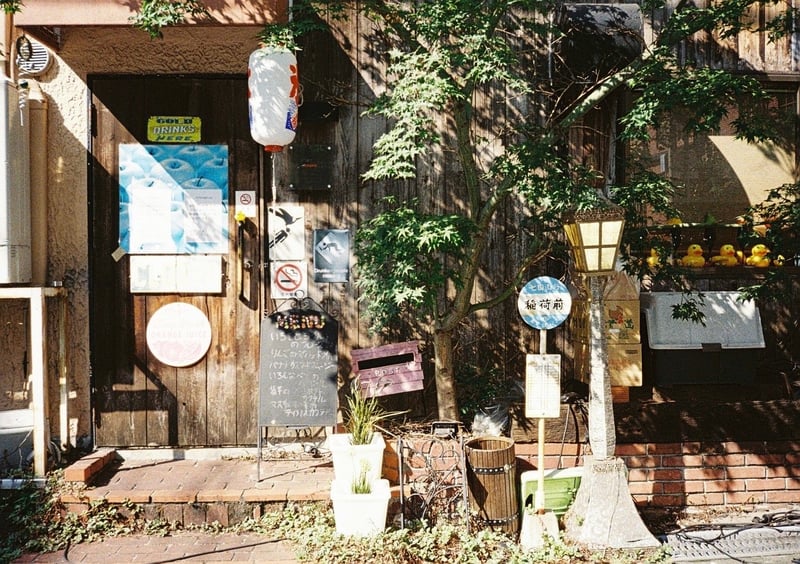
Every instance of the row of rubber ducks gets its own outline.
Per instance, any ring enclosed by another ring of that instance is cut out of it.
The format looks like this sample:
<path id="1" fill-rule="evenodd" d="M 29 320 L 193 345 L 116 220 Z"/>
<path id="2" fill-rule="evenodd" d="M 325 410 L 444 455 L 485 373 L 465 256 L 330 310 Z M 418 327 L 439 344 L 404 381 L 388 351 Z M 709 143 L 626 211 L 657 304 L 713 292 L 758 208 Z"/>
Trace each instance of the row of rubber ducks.
<path id="1" fill-rule="evenodd" d="M 698 268 L 706 266 L 734 266 L 743 265 L 765 268 L 771 265 L 780 266 L 783 262 L 782 257 L 770 258 L 770 250 L 765 244 L 757 244 L 752 247 L 750 255 L 745 257 L 743 251 L 737 251 L 732 244 L 725 244 L 721 246 L 718 255 L 712 256 L 709 260 L 705 259 L 702 247 L 698 244 L 689 244 L 685 256 L 678 259 L 677 262 L 680 266 Z M 657 249 L 651 249 L 651 256 L 647 258 L 648 266 L 657 267 L 661 263 Z"/>

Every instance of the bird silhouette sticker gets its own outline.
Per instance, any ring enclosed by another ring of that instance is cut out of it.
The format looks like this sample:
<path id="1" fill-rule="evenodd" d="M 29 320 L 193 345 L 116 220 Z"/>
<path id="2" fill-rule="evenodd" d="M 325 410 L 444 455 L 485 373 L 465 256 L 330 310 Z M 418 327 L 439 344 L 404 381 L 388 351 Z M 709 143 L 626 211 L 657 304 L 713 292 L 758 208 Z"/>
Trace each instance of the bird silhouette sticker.
<path id="1" fill-rule="evenodd" d="M 273 260 L 283 261 L 290 260 L 305 260 L 305 233 L 304 210 L 303 206 L 276 204 L 268 208 L 268 236 L 269 258 Z"/>

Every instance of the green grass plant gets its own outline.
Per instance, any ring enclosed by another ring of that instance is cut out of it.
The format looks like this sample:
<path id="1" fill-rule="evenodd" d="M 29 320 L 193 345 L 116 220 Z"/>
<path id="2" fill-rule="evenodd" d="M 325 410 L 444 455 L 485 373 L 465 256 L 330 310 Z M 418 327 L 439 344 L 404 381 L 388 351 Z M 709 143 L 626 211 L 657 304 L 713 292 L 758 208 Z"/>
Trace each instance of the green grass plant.
<path id="1" fill-rule="evenodd" d="M 389 412 L 383 409 L 379 403 L 377 397 L 365 397 L 361 389 L 358 379 L 352 380 L 350 392 L 347 396 L 347 406 L 345 410 L 345 429 L 351 436 L 351 444 L 356 445 L 366 445 L 372 442 L 376 424 L 382 420 L 399 414 L 402 412 Z"/>
<path id="2" fill-rule="evenodd" d="M 291 543 L 300 562 L 326 563 L 377 562 L 384 564 L 431 563 L 465 564 L 470 563 L 524 564 L 531 563 L 566 564 L 576 563 L 623 564 L 663 563 L 668 561 L 668 554 L 663 548 L 629 550 L 613 549 L 593 550 L 563 542 L 547 541 L 542 548 L 534 551 L 523 550 L 514 540 L 503 534 L 458 523 L 447 523 L 428 526 L 418 521 L 403 529 L 390 527 L 376 536 L 363 539 L 336 534 L 331 504 L 320 502 L 299 504 L 291 503 L 281 510 L 265 512 L 261 518 L 247 518 L 226 528 L 216 524 L 185 528 L 215 534 L 226 533 L 258 533 L 271 540 L 285 540 Z M 45 487 L 28 487 L 18 490 L 0 492 L 0 509 L 5 517 L 6 526 L 0 528 L 0 563 L 12 562 L 24 553 L 44 553 L 62 550 L 74 544 L 96 541 L 109 537 L 135 534 L 164 536 L 182 527 L 174 523 L 145 519 L 142 508 L 132 503 L 113 505 L 102 501 L 92 502 L 83 514 L 66 511 L 58 496 L 67 489 L 58 472 Z"/>
<path id="3" fill-rule="evenodd" d="M 354 479 L 351 488 L 352 493 L 357 494 L 370 494 L 372 491 L 371 483 L 368 478 L 368 474 L 370 469 L 370 465 L 366 460 L 362 460 L 360 470 Z"/>

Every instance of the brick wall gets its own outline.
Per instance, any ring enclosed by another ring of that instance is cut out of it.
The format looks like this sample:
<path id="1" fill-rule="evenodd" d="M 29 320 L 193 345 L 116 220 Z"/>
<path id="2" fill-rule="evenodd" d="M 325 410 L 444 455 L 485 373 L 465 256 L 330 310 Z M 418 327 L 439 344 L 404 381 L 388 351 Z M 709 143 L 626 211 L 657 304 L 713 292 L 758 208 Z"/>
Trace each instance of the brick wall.
<path id="1" fill-rule="evenodd" d="M 454 480 L 453 472 L 460 464 L 461 451 L 459 443 L 455 441 L 432 441 L 426 438 L 405 438 L 416 451 L 416 455 L 407 453 L 403 471 L 406 480 L 413 480 L 424 474 L 434 471 L 443 473 L 442 479 L 450 481 Z M 398 448 L 396 440 L 386 440 L 386 446 L 383 460 L 382 477 L 388 479 L 392 484 L 397 484 L 400 478 Z"/>
<path id="2" fill-rule="evenodd" d="M 639 507 L 682 508 L 697 506 L 726 507 L 760 505 L 784 506 L 793 503 L 800 503 L 800 445 L 800 441 L 704 443 L 700 442 L 617 444 L 616 455 L 624 459 L 629 472 L 629 487 L 635 502 Z M 537 443 L 515 443 L 519 472 L 536 469 L 537 457 Z M 565 444 L 562 456 L 562 467 L 579 466 L 584 462 L 580 445 Z M 556 468 L 562 448 L 560 444 L 547 444 L 545 450 L 545 468 Z"/>

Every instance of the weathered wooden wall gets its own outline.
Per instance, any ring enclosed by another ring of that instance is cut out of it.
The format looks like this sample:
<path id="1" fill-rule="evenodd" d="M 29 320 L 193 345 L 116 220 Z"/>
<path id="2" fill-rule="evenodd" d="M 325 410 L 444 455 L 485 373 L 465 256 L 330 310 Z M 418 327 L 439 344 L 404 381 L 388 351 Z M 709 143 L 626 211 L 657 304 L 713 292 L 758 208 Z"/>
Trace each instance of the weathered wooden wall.
<path id="1" fill-rule="evenodd" d="M 702 32 L 681 43 L 678 50 L 682 60 L 689 64 L 749 72 L 787 74 L 797 70 L 796 56 L 793 38 L 788 36 L 772 41 L 766 32 L 748 30 L 748 23 L 751 27 L 758 26 L 793 7 L 791 2 L 782 1 L 772 4 L 755 4 L 749 10 L 749 19 L 744 22 L 744 28 L 737 36 L 722 38 L 719 32 L 710 33 Z M 648 23 L 645 30 L 645 41 L 649 43 L 654 39 L 653 30 L 661 28 L 661 23 L 667 19 L 682 2 L 679 0 L 669 0 L 663 8 L 652 10 L 646 14 Z M 711 5 L 710 0 L 699 0 L 691 4 L 700 8 Z"/>
<path id="2" fill-rule="evenodd" d="M 275 156 L 275 189 L 272 196 L 279 202 L 296 202 L 306 207 L 306 233 L 316 228 L 347 228 L 354 237 L 358 225 L 379 211 L 384 196 L 395 195 L 402 200 L 415 197 L 430 211 L 463 207 L 462 175 L 454 150 L 454 140 L 445 135 L 441 144 L 430 147 L 430 152 L 419 159 L 419 174 L 414 180 L 385 182 L 365 181 L 361 178 L 372 158 L 372 146 L 388 125 L 379 117 L 362 117 L 362 112 L 385 90 L 386 40 L 374 23 L 356 15 L 348 19 L 331 21 L 332 37 L 322 33 L 306 39 L 298 57 L 302 75 L 304 103 L 325 102 L 336 106 L 338 119 L 301 123 L 294 145 L 331 143 L 337 152 L 332 174 L 333 187 L 330 192 L 303 193 L 287 189 L 291 158 L 286 153 Z M 524 354 L 538 349 L 538 333 L 525 326 L 517 312 L 515 300 L 509 300 L 499 307 L 479 313 L 462 326 L 456 346 L 458 356 L 457 371 L 520 377 L 524 366 Z M 352 284 L 310 285 L 311 297 L 329 310 L 339 313 L 342 330 L 340 345 L 343 377 L 348 377 L 349 349 L 376 345 L 391 340 L 427 337 L 414 329 L 390 328 L 385 335 L 371 335 Z M 512 200 L 498 215 L 498 220 L 490 233 L 489 249 L 474 292 L 475 302 L 491 298 L 512 278 L 522 257 L 522 240 L 517 231 L 522 211 L 520 203 Z M 478 92 L 472 101 L 477 115 L 475 136 L 487 138 L 485 149 L 488 154 L 500 150 L 499 130 L 515 120 L 524 119 L 523 108 L 496 92 Z M 550 351 L 566 351 L 569 347 L 563 332 L 553 332 Z M 426 361 L 432 361 L 432 345 L 426 341 L 424 353 Z"/>
<path id="3" fill-rule="evenodd" d="M 133 74 L 196 75 L 207 73 L 238 75 L 245 73 L 246 54 L 254 45 L 255 30 L 204 28 L 169 28 L 163 41 L 154 42 L 130 29 L 66 28 L 56 63 L 41 83 L 51 102 L 49 181 L 58 198 L 50 198 L 48 237 L 52 245 L 47 270 L 52 279 L 71 281 L 71 387 L 85 404 L 89 395 L 88 326 L 103 319 L 89 319 L 86 255 L 91 251 L 85 214 L 87 123 L 85 81 L 87 74 L 125 72 Z M 360 115 L 384 88 L 386 39 L 371 22 L 361 17 L 330 21 L 332 32 L 309 37 L 298 54 L 305 101 L 331 103 L 339 110 L 337 119 L 305 120 L 299 131 L 296 144 L 329 144 L 336 149 L 330 192 L 297 192 L 287 187 L 290 162 L 286 153 L 265 161 L 271 188 L 264 194 L 268 202 L 300 203 L 306 208 L 306 234 L 317 228 L 345 228 L 353 235 L 359 224 L 376 212 L 384 195 L 415 196 L 433 211 L 458 202 L 461 174 L 454 155 L 446 143 L 431 148 L 430 154 L 420 160 L 420 173 L 413 182 L 364 182 L 361 177 L 371 159 L 373 143 L 386 128 L 384 119 Z M 526 352 L 539 351 L 538 334 L 521 322 L 513 299 L 464 323 L 457 346 L 459 371 L 506 375 L 520 381 Z M 685 61 L 748 72 L 791 85 L 798 81 L 794 52 L 789 37 L 771 45 L 763 33 L 742 32 L 735 40 L 720 40 L 701 34 L 679 46 Z M 310 296 L 340 319 L 340 376 L 349 376 L 349 349 L 418 335 L 407 335 L 395 328 L 388 336 L 370 336 L 352 280 L 349 284 L 309 284 Z M 521 256 L 518 229 L 519 204 L 513 201 L 501 213 L 501 220 L 491 234 L 489 249 L 475 292 L 476 300 L 490 295 L 511 277 Z M 593 163 L 609 180 L 619 177 L 613 143 L 611 106 L 599 108 L 571 132 L 570 144 L 586 163 Z M 11 407 L 24 400 L 24 383 L 13 375 L 20 373 L 24 314 L 16 305 L 0 305 L 4 328 L 0 371 L 11 384 L 3 386 L 4 406 Z M 484 91 L 472 100 L 481 118 L 476 127 L 477 136 L 524 116 L 525 107 Z M 572 342 L 564 327 L 548 332 L 548 351 L 564 354 L 564 377 L 571 377 Z M 249 442 L 254 420 L 251 413 L 240 412 L 237 425 L 244 431 L 231 440 Z M 761 21 L 787 4 L 753 7 L 753 20 Z M 85 433 L 91 424 L 88 405 L 79 405 L 80 433 Z M 792 323 L 777 321 L 771 342 L 779 342 Z M 538 274 L 563 275 L 563 264 L 547 263 Z M 240 375 L 254 370 L 252 357 L 241 357 Z M 679 3 L 673 0 L 662 12 L 650 14 L 657 23 Z M 261 300 L 262 310 L 271 311 L 278 305 L 273 300 Z M 500 139 L 490 135 L 485 150 L 496 149 Z M 213 422 L 209 436 L 222 437 L 223 431 Z M 429 362 L 433 354 L 428 342 L 423 356 Z M 257 171 L 242 181 L 256 183 Z M 645 30 L 645 41 L 652 40 L 649 23 Z M 790 320 L 793 312 L 779 311 Z M 226 408 L 213 403 L 213 411 Z"/>
<path id="4" fill-rule="evenodd" d="M 432 210 L 458 204 L 460 172 L 447 138 L 420 161 L 418 178 L 405 182 L 365 182 L 360 177 L 369 165 L 373 144 L 387 126 L 381 118 L 362 118 L 361 113 L 383 90 L 385 36 L 368 20 L 356 16 L 345 21 L 331 21 L 332 37 L 320 35 L 307 41 L 300 55 L 306 101 L 330 101 L 338 106 L 338 121 L 303 125 L 296 143 L 335 143 L 337 150 L 334 188 L 330 195 L 293 195 L 278 188 L 277 200 L 293 199 L 307 205 L 307 227 L 349 228 L 353 234 L 359 223 L 376 212 L 384 195 L 415 196 Z M 518 382 L 523 377 L 525 353 L 540 351 L 539 335 L 521 321 L 513 299 L 489 311 L 479 313 L 461 328 L 457 345 L 458 365 L 463 371 L 500 374 Z M 789 37 L 770 44 L 765 34 L 744 31 L 736 39 L 724 40 L 702 33 L 677 47 L 684 61 L 718 68 L 790 77 L 795 69 Z M 623 177 L 615 140 L 618 99 L 613 99 L 597 108 L 571 130 L 570 148 L 585 164 L 595 166 L 606 182 L 613 183 Z M 490 297 L 511 277 L 523 253 L 516 232 L 521 211 L 517 203 L 509 203 L 490 235 L 489 250 L 475 290 L 475 301 Z M 312 289 L 313 298 L 341 313 L 342 327 L 343 375 L 347 368 L 347 349 L 378 344 L 392 338 L 417 337 L 421 335 L 391 334 L 383 337 L 369 335 L 352 287 L 334 284 Z M 494 92 L 481 92 L 472 101 L 480 118 L 476 121 L 475 135 L 490 138 L 484 149 L 488 152 L 500 150 L 500 138 L 490 133 L 520 117 L 523 109 Z M 566 326 L 548 332 L 548 351 L 564 354 L 564 377 L 572 377 L 572 341 Z M 566 276 L 563 264 L 547 263 L 529 275 L 547 274 L 559 277 Z M 780 8 L 759 6 L 752 9 L 754 21 L 762 21 Z M 672 2 L 663 11 L 650 14 L 656 20 L 669 15 L 678 2 Z M 652 40 L 652 24 L 646 23 L 645 41 Z M 425 357 L 430 360 L 433 350 L 428 346 Z"/>

